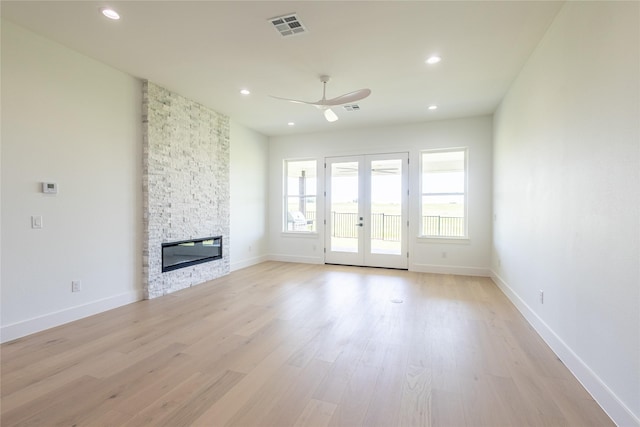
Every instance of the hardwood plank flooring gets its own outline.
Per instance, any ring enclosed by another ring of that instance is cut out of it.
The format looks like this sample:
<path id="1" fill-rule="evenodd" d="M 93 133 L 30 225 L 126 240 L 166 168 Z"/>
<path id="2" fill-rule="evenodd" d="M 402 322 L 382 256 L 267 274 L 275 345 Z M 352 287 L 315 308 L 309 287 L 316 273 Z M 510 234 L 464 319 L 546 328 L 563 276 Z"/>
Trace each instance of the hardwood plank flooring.
<path id="1" fill-rule="evenodd" d="M 232 273 L 220 279 L 153 300 L 136 303 L 1 345 L 0 423 L 3 427 L 18 426 L 395 426 L 601 426 L 614 425 L 490 279 L 352 267 L 268 262 Z"/>

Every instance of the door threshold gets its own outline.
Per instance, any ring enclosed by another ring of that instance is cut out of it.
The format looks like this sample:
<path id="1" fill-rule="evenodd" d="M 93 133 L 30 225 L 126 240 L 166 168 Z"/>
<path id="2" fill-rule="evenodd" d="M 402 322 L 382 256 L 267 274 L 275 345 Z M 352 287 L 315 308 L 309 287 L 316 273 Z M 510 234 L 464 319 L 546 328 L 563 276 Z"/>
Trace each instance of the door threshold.
<path id="1" fill-rule="evenodd" d="M 359 265 L 347 264 L 329 263 L 325 262 L 324 264 L 326 265 L 345 266 L 354 267 L 367 268 L 386 269 L 391 270 L 408 271 L 408 268 L 387 267 L 379 266 L 373 266 Z"/>

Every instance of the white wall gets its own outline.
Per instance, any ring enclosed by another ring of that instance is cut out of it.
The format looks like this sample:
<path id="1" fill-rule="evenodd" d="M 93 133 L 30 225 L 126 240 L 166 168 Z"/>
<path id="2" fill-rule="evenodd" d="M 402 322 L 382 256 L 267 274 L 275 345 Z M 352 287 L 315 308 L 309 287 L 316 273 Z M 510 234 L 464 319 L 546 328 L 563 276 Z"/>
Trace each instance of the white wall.
<path id="1" fill-rule="evenodd" d="M 640 4 L 636 2 L 567 2 L 511 88 L 495 116 L 494 175 L 494 233 L 493 264 L 496 280 L 571 370 L 620 426 L 640 425 L 640 158 L 640 52 Z M 541 288 L 544 292 L 544 305 L 538 300 Z"/>
<path id="2" fill-rule="evenodd" d="M 489 116 L 464 119 L 428 122 L 419 124 L 362 129 L 358 130 L 275 137 L 270 138 L 269 211 L 270 249 L 272 259 L 297 262 L 324 263 L 324 236 L 322 232 L 314 235 L 302 236 L 298 234 L 282 233 L 283 186 L 282 179 L 284 159 L 315 158 L 321 166 L 325 157 L 358 154 L 408 152 L 410 157 L 409 185 L 410 189 L 409 212 L 410 227 L 409 236 L 409 269 L 417 271 L 484 275 L 489 275 L 491 238 L 491 162 L 492 120 Z M 419 204 L 419 150 L 469 146 L 469 189 L 468 200 L 469 222 L 469 241 L 448 243 L 418 238 Z M 324 212 L 324 200 L 318 200 L 318 212 Z M 447 258 L 442 258 L 442 252 L 447 252 Z"/>
<path id="3" fill-rule="evenodd" d="M 138 300 L 142 297 L 142 156 L 141 81 L 3 20 L 2 25 L 2 111 L 1 194 L 2 272 L 1 341 L 6 341 Z M 226 249 L 230 251 L 232 270 L 263 262 L 268 255 L 267 210 L 268 138 L 232 121 L 230 132 L 231 237 Z M 41 181 L 56 181 L 60 189 L 57 196 L 45 196 L 40 191 Z M 44 229 L 31 230 L 31 215 L 43 215 Z M 71 280 L 82 280 L 83 291 L 71 294 Z"/>
<path id="4" fill-rule="evenodd" d="M 1 168 L 2 228 L 1 308 L 2 342 L 7 340 L 137 300 L 141 297 L 141 238 L 142 234 L 141 169 L 141 85 L 140 81 L 3 20 L 2 25 L 2 164 Z M 41 194 L 42 181 L 55 181 L 60 189 L 56 196 Z M 31 230 L 31 215 L 42 215 L 44 228 Z M 71 293 L 71 280 L 81 280 L 83 289 L 77 293 Z"/>
<path id="5" fill-rule="evenodd" d="M 268 138 L 231 120 L 230 127 L 230 187 L 231 217 L 230 232 L 231 238 L 230 245 L 231 271 L 266 261 L 268 252 L 267 216 L 268 192 Z"/>

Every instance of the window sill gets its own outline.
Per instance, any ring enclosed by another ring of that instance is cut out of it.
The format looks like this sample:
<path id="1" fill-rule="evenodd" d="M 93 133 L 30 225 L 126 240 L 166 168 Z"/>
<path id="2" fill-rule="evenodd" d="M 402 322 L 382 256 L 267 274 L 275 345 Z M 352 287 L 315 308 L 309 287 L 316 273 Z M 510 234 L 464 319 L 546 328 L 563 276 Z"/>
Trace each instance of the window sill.
<path id="1" fill-rule="evenodd" d="M 470 241 L 469 237 L 447 237 L 425 236 L 417 236 L 417 243 L 428 243 L 451 244 L 470 244 Z"/>
<path id="2" fill-rule="evenodd" d="M 306 238 L 317 238 L 319 234 L 316 232 L 293 231 L 282 231 L 281 234 L 282 237 Z"/>

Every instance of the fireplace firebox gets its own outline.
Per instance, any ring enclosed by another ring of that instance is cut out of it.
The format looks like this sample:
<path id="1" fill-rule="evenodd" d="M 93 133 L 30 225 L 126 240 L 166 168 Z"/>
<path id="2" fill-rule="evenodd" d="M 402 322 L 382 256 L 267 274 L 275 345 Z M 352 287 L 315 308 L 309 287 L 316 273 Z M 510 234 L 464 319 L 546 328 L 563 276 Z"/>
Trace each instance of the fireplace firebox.
<path id="1" fill-rule="evenodd" d="M 170 271 L 223 258 L 222 257 L 222 236 L 210 237 L 166 243 L 162 243 L 162 272 Z"/>

